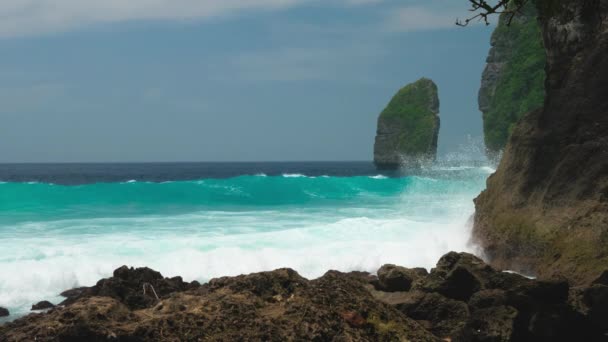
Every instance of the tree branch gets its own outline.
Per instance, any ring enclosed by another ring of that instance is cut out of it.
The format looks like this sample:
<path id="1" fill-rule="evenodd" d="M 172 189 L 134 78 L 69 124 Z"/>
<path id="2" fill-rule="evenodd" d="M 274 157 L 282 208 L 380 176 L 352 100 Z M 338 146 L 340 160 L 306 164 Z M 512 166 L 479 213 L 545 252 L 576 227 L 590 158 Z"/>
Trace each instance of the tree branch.
<path id="1" fill-rule="evenodd" d="M 474 20 L 483 21 L 486 25 L 490 25 L 489 17 L 495 14 L 502 14 L 504 13 L 508 15 L 507 26 L 510 25 L 513 19 L 521 10 L 529 0 L 499 0 L 493 5 L 487 0 L 468 0 L 471 6 L 469 10 L 473 15 L 463 21 L 457 18 L 456 25 L 461 26 L 466 26 Z"/>

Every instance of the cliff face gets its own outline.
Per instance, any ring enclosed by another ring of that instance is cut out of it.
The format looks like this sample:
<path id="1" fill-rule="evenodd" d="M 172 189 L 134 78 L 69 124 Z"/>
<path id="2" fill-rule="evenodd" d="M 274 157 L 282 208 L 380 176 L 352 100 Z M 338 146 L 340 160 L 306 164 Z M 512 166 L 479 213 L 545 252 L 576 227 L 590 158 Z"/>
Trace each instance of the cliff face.
<path id="1" fill-rule="evenodd" d="M 495 266 L 546 276 L 562 273 L 576 283 L 586 283 L 608 265 L 608 96 L 608 0 L 563 1 L 559 2 L 537 0 L 547 58 L 546 100 L 543 108 L 526 114 L 514 129 L 496 173 L 488 179 L 487 188 L 475 201 L 476 211 L 473 238 L 484 248 L 488 258 Z"/>
<path id="2" fill-rule="evenodd" d="M 510 26 L 508 24 L 509 16 L 501 15 L 498 25 L 491 38 L 491 48 L 487 59 L 487 63 L 482 76 L 482 81 L 478 99 L 479 107 L 483 114 L 484 132 L 485 143 L 489 157 L 494 159 L 504 148 L 516 122 L 527 112 L 542 107 L 544 98 L 544 86 L 545 74 L 544 69 L 546 57 L 542 42 L 541 30 L 537 20 L 537 12 L 534 6 L 530 1 L 525 7 L 521 13 L 512 19 Z"/>
<path id="3" fill-rule="evenodd" d="M 434 160 L 436 156 L 438 134 L 440 122 L 439 115 L 439 103 L 437 85 L 430 79 L 423 78 L 413 83 L 408 85 L 398 91 L 380 115 L 378 119 L 377 133 L 374 148 L 374 161 L 377 167 L 395 169 L 405 165 L 417 164 L 421 162 Z"/>

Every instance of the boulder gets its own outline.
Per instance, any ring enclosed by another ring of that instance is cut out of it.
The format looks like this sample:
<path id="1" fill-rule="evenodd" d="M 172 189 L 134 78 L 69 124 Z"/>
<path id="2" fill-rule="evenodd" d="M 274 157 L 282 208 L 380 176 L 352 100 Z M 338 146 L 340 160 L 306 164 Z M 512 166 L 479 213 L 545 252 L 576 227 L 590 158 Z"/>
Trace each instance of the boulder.
<path id="1" fill-rule="evenodd" d="M 418 321 L 428 322 L 429 326 L 429 330 L 439 337 L 443 338 L 452 336 L 463 328 L 469 316 L 469 311 L 466 303 L 448 298 L 436 293 L 426 293 L 418 291 L 413 291 L 407 300 L 406 300 L 394 306 L 408 316 Z"/>
<path id="2" fill-rule="evenodd" d="M 53 308 L 55 305 L 48 301 L 41 301 L 37 303 L 33 305 L 32 304 L 31 310 L 44 310 Z"/>
<path id="3" fill-rule="evenodd" d="M 149 307 L 153 305 L 160 299 L 171 293 L 175 292 L 184 291 L 191 288 L 197 287 L 199 283 L 188 283 L 183 281 L 181 277 L 165 278 L 158 272 L 145 267 L 141 268 L 137 268 L 122 266 L 114 271 L 112 277 L 99 280 L 95 286 L 75 289 L 62 292 L 62 296 L 68 297 L 59 305 L 68 305 L 81 298 L 96 296 L 104 296 L 114 298 L 133 309 Z"/>
<path id="4" fill-rule="evenodd" d="M 427 292 L 437 292 L 449 298 L 463 301 L 467 301 L 474 293 L 484 288 L 486 284 L 497 271 L 493 269 L 478 258 L 468 253 L 460 253 L 450 252 L 443 256 L 438 262 L 436 267 L 432 269 L 428 277 L 422 280 L 419 286 L 420 289 Z"/>
<path id="5" fill-rule="evenodd" d="M 600 284 L 594 284 L 583 291 L 583 300 L 589 309 L 588 312 L 588 316 L 593 326 L 605 334 L 608 334 L 608 286 Z"/>
<path id="6" fill-rule="evenodd" d="M 9 310 L 3 307 L 0 307 L 0 317 L 6 317 L 10 315 Z"/>
<path id="7" fill-rule="evenodd" d="M 517 336 L 515 331 L 516 327 L 516 319 L 518 312 L 514 307 L 504 306 L 494 306 L 474 311 L 460 333 L 452 340 L 466 342 L 501 342 L 518 341 Z"/>
<path id="8" fill-rule="evenodd" d="M 376 284 L 376 289 L 382 291 L 390 292 L 409 291 L 413 284 L 415 282 L 425 277 L 428 273 L 425 269 L 421 268 L 411 269 L 391 264 L 385 264 L 377 271 L 378 277 L 378 281 Z"/>

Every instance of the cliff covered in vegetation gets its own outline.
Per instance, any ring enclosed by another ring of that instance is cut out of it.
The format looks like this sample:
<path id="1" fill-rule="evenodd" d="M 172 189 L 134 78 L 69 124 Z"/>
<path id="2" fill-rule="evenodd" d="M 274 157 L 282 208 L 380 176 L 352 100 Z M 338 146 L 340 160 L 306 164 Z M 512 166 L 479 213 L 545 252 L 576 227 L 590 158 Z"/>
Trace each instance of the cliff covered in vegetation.
<path id="1" fill-rule="evenodd" d="M 378 119 L 377 133 L 374 148 L 374 161 L 377 167 L 394 169 L 403 166 L 414 166 L 421 162 L 434 160 L 436 156 L 438 135 L 440 122 L 439 115 L 439 102 L 437 85 L 430 79 L 423 78 L 400 89 L 380 115 Z"/>
<path id="2" fill-rule="evenodd" d="M 479 108 L 483 114 L 484 135 L 485 143 L 489 157 L 494 158 L 503 150 L 516 123 L 524 114 L 542 107 L 544 99 L 545 64 L 546 60 L 540 28 L 537 18 L 537 12 L 533 4 L 529 2 L 518 15 L 514 16 L 511 21 L 509 14 L 501 14 L 498 25 L 491 38 L 491 48 L 482 77 L 482 82 L 478 98 Z"/>
<path id="3" fill-rule="evenodd" d="M 537 4 L 547 59 L 546 78 L 546 99 L 543 108 L 527 113 L 515 126 L 497 170 L 488 180 L 486 190 L 475 200 L 476 208 L 473 238 L 483 247 L 488 258 L 494 266 L 542 275 L 565 275 L 574 283 L 587 283 L 598 275 L 608 264 L 608 97 L 608 30 L 608 0 L 560 1 L 537 1 Z"/>

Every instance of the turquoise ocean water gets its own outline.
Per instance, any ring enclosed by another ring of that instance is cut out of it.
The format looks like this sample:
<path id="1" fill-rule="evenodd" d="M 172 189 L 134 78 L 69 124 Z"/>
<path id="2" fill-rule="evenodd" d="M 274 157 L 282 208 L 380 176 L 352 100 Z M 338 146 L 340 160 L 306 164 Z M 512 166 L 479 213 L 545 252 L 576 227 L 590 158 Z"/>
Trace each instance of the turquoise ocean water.
<path id="1" fill-rule="evenodd" d="M 186 280 L 206 281 L 214 277 L 290 267 L 309 278 L 318 277 L 329 269 L 374 271 L 383 263 L 393 263 L 408 266 L 432 267 L 442 254 L 451 250 L 473 250 L 468 243 L 470 227 L 467 223 L 474 210 L 472 200 L 485 186 L 485 180 L 494 169 L 480 165 L 438 165 L 416 173 L 397 175 L 382 175 L 366 165 L 322 166 L 304 168 L 276 166 L 266 173 L 264 168 L 250 166 L 233 169 L 220 177 L 191 169 L 182 173 L 153 171 L 157 178 L 144 171 L 129 174 L 124 171 L 100 172 L 104 177 L 114 172 L 116 179 L 96 178 L 95 173 L 82 177 L 83 172 L 51 171 L 54 176 L 65 176 L 55 183 L 44 177 L 12 180 L 11 175 L 22 175 L 21 171 L 0 171 L 0 276 L 0 305 L 9 308 L 14 316 L 26 313 L 32 304 L 44 298 L 58 303 L 61 290 L 79 286 L 89 286 L 121 265 L 152 267 L 167 276 L 181 275 Z"/>

